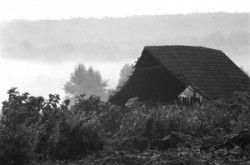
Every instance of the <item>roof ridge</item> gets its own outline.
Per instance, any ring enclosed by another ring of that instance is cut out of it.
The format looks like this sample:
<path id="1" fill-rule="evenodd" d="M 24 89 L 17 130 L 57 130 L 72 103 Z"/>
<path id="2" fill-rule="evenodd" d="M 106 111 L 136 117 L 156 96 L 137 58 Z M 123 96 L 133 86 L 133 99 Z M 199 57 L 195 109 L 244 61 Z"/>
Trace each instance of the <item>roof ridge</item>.
<path id="1" fill-rule="evenodd" d="M 218 49 L 216 49 L 204 46 L 200 46 L 186 45 L 180 45 L 176 44 L 178 45 L 160 45 L 156 46 L 156 45 L 151 46 L 153 45 L 149 46 L 145 46 L 144 49 L 147 48 L 145 49 L 154 48 L 165 48 L 163 47 L 167 48 L 171 47 L 171 48 L 175 47 L 186 48 L 193 48 L 197 49 L 197 48 L 205 50 L 212 50 L 222 52 L 224 54 L 225 54 L 224 52 Z"/>

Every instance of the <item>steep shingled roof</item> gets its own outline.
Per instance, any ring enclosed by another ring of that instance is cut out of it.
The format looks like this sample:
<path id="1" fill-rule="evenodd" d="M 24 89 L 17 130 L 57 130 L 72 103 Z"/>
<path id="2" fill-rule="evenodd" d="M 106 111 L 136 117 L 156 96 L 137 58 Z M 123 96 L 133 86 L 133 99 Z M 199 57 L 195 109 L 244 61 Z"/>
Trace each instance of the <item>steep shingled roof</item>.
<path id="1" fill-rule="evenodd" d="M 201 94 L 205 98 L 209 99 L 226 98 L 230 97 L 235 91 L 245 91 L 250 92 L 250 80 L 248 76 L 225 55 L 222 51 L 203 47 L 183 46 L 175 45 L 177 46 L 149 46 L 144 48 L 142 55 L 136 63 L 134 71 L 132 75 L 126 83 L 110 100 L 112 102 L 119 105 L 123 105 L 130 97 L 138 97 L 142 100 L 147 100 L 168 101 L 175 98 L 188 86 L 190 86 Z"/>

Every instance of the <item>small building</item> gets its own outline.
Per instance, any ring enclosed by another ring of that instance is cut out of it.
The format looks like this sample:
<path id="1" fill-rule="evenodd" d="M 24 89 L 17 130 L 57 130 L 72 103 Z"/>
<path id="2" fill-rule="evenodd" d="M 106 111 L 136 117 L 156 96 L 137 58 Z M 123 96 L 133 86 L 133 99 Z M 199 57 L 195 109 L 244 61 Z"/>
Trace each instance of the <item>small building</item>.
<path id="1" fill-rule="evenodd" d="M 117 105 L 124 105 L 131 98 L 137 98 L 140 100 L 147 100 L 165 102 L 177 99 L 183 91 L 188 88 L 192 89 L 194 93 L 199 95 L 205 99 L 212 100 L 220 98 L 230 98 L 234 92 L 242 91 L 243 92 L 250 92 L 250 78 L 220 50 L 202 47 L 173 45 L 175 46 L 149 46 L 145 47 L 140 58 L 138 60 L 132 74 L 128 80 L 120 89 L 117 93 L 110 97 L 109 101 Z"/>

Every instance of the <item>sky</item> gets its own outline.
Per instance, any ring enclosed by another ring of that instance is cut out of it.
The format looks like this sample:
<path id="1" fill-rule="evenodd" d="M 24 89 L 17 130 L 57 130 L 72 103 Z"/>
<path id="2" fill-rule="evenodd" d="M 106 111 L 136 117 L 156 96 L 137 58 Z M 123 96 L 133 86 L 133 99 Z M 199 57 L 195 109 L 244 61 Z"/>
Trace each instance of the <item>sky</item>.
<path id="1" fill-rule="evenodd" d="M 0 2 L 1 20 L 18 19 L 29 19 L 33 20 L 42 19 L 67 19 L 77 17 L 93 17 L 98 18 L 107 17 L 122 17 L 136 15 L 153 15 L 170 14 L 183 13 L 206 12 L 216 12 L 220 11 L 229 12 L 249 12 L 249 0 L 181 0 L 113 0 L 20 0 L 1 0 Z"/>
<path id="2" fill-rule="evenodd" d="M 0 0 L 0 24 L 6 21 L 23 19 L 24 20 L 35 20 L 48 19 L 55 20 L 62 19 L 81 18 L 79 17 L 88 18 L 119 17 L 124 17 L 138 15 L 152 15 L 175 14 L 183 13 L 184 14 L 202 12 L 250 12 L 250 0 L 164 0 L 85 0 Z M 46 96 L 50 93 L 56 93 L 63 96 L 64 93 L 62 89 L 65 82 L 69 80 L 70 74 L 73 70 L 76 63 L 72 62 L 68 62 L 67 65 L 61 63 L 57 64 L 39 63 L 33 63 L 29 61 L 21 60 L 10 60 L 2 58 L 0 53 L 0 101 L 7 99 L 6 91 L 11 87 L 18 87 L 21 92 L 28 92 L 33 95 L 39 95 Z M 110 87 L 115 87 L 118 81 L 120 70 L 125 63 L 130 63 L 135 62 L 132 60 L 113 63 L 90 62 L 85 64 L 88 66 L 92 65 L 101 72 L 102 76 L 109 80 Z"/>

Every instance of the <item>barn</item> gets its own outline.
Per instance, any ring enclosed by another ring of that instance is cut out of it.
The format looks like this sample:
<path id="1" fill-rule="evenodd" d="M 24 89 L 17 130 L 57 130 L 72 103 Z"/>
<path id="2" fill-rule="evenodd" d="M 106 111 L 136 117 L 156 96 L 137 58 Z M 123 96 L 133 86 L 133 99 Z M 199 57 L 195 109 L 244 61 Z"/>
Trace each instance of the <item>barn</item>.
<path id="1" fill-rule="evenodd" d="M 174 100 L 186 89 L 190 88 L 205 99 L 212 100 L 220 98 L 230 98 L 234 92 L 242 91 L 243 92 L 250 92 L 250 78 L 231 60 L 220 50 L 202 47 L 192 46 L 170 45 L 172 46 L 148 46 L 144 48 L 141 56 L 138 60 L 135 66 L 132 74 L 128 80 L 114 95 L 110 97 L 109 101 L 117 105 L 123 105 L 131 98 L 137 97 L 140 100 L 149 100 L 163 102 Z"/>

